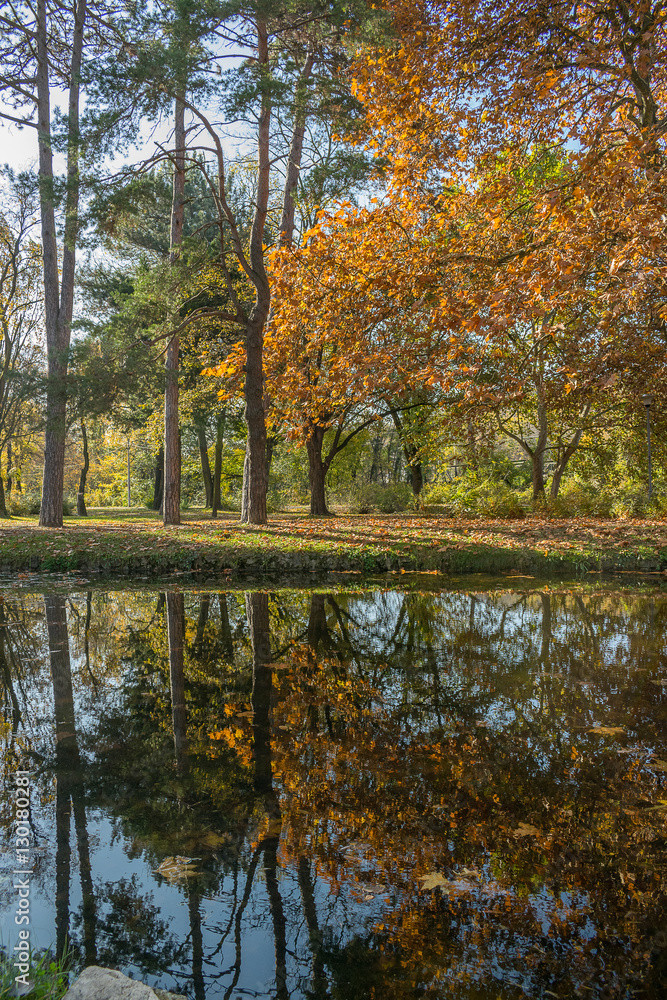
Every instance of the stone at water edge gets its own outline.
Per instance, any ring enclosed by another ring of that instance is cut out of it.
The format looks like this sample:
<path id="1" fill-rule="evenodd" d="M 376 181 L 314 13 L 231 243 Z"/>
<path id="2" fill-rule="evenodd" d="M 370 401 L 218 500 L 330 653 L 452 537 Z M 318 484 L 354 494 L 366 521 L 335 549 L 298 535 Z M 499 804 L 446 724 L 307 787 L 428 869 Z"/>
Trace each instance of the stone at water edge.
<path id="1" fill-rule="evenodd" d="M 187 1000 L 184 996 L 148 986 L 140 981 L 134 980 L 117 971 L 95 966 L 86 967 L 79 977 L 69 989 L 65 996 L 64 1000 Z"/>

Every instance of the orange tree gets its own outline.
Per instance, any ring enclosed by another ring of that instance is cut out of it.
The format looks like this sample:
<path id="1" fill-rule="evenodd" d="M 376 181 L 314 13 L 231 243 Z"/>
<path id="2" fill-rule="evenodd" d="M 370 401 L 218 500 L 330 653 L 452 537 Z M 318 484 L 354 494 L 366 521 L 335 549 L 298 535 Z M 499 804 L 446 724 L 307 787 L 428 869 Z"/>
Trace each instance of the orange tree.
<path id="1" fill-rule="evenodd" d="M 553 492 L 585 429 L 606 423 L 610 410 L 663 380 L 665 315 L 664 195 L 660 181 L 663 169 L 664 15 L 647 5 L 534 9 L 506 5 L 399 3 L 391 3 L 398 39 L 395 47 L 361 55 L 357 61 L 355 91 L 367 108 L 365 141 L 387 165 L 387 198 L 372 210 L 346 208 L 322 218 L 298 256 L 282 257 L 277 263 L 281 292 L 280 322 L 289 326 L 300 307 L 305 321 L 330 334 L 345 322 L 353 326 L 355 344 L 381 329 L 400 330 L 400 344 L 382 345 L 382 356 L 391 373 L 408 372 L 412 383 L 437 384 L 471 408 L 497 411 L 503 427 L 531 455 L 534 495 L 544 492 L 543 457 L 550 436 L 558 460 Z M 527 436 L 509 419 L 519 413 L 537 431 Z"/>
<path id="2" fill-rule="evenodd" d="M 427 373 L 429 345 L 410 332 L 423 324 L 419 311 L 405 310 L 404 301 L 394 302 L 395 282 L 403 277 L 410 237 L 401 225 L 388 229 L 373 210 L 352 211 L 351 206 L 343 206 L 313 230 L 302 248 L 285 248 L 273 254 L 271 270 L 275 308 L 264 348 L 265 399 L 273 426 L 283 429 L 291 439 L 304 443 L 308 454 L 312 515 L 327 514 L 325 479 L 334 457 L 364 428 L 389 413 L 400 421 L 400 413 L 432 405 L 437 380 Z M 245 348 L 240 342 L 223 364 L 208 373 L 224 380 L 223 393 L 237 391 L 245 360 Z M 418 449 L 406 438 L 408 464 L 418 462 Z M 425 380 L 434 391 L 424 394 Z"/>

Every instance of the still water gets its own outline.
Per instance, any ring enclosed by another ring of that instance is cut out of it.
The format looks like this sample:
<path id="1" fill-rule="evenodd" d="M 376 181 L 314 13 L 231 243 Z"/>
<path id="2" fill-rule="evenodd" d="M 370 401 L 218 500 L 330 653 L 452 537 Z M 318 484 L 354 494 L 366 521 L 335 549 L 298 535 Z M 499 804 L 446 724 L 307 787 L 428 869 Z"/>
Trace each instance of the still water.
<path id="1" fill-rule="evenodd" d="M 31 772 L 30 935 L 34 949 L 70 950 L 76 968 L 98 963 L 196 999 L 341 1000 L 436 998 L 661 998 L 667 993 L 667 593 L 657 588 L 549 587 L 524 579 L 445 590 L 227 592 L 75 589 L 49 593 L 0 589 L 0 662 L 2 765 L 6 794 L 2 802 L 1 945 L 11 951 L 17 938 L 12 775 L 18 767 Z"/>

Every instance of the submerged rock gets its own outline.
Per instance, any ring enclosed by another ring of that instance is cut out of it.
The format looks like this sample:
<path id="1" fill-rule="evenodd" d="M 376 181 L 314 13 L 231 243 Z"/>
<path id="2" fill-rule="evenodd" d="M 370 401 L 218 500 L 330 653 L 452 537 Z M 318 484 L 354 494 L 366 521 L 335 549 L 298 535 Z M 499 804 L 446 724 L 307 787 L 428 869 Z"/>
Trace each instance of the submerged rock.
<path id="1" fill-rule="evenodd" d="M 66 993 L 64 1000 L 187 1000 L 183 995 L 173 993 L 149 986 L 139 981 L 131 979 L 118 971 L 95 966 L 91 966 L 86 968 Z"/>

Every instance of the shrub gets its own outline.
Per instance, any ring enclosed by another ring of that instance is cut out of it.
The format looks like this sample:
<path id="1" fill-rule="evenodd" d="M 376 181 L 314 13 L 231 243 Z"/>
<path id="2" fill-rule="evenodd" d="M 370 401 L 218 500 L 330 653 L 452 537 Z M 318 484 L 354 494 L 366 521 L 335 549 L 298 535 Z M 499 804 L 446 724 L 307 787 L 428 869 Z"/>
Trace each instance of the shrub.
<path id="1" fill-rule="evenodd" d="M 41 504 L 41 493 L 37 491 L 26 491 L 22 493 L 12 492 L 11 497 L 7 504 L 8 510 L 11 515 L 20 516 L 39 515 Z M 63 502 L 63 516 L 71 516 L 76 508 L 76 504 L 70 497 L 64 497 Z"/>
<path id="2" fill-rule="evenodd" d="M 334 498 L 352 513 L 361 514 L 369 514 L 376 512 L 387 514 L 403 512 L 414 506 L 414 499 L 411 486 L 407 483 L 398 482 L 386 484 L 376 483 L 353 485 L 344 493 L 340 493 Z"/>
<path id="3" fill-rule="evenodd" d="M 525 516 L 525 509 L 517 492 L 509 487 L 505 482 L 485 477 L 474 471 L 471 471 L 451 482 L 441 482 L 429 485 L 424 491 L 421 499 L 427 513 L 448 517 L 471 518 L 493 517 L 502 518 L 521 518 Z"/>
<path id="4" fill-rule="evenodd" d="M 663 516 L 667 510 L 667 494 L 661 483 L 649 502 L 646 483 L 636 481 L 626 476 L 622 476 L 612 481 L 595 478 L 584 479 L 581 475 L 576 474 L 564 480 L 557 498 L 547 498 L 541 506 L 548 512 L 557 516 L 613 518 Z"/>

